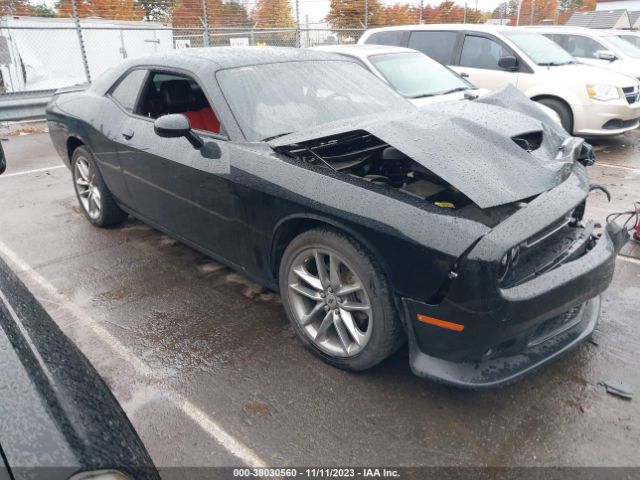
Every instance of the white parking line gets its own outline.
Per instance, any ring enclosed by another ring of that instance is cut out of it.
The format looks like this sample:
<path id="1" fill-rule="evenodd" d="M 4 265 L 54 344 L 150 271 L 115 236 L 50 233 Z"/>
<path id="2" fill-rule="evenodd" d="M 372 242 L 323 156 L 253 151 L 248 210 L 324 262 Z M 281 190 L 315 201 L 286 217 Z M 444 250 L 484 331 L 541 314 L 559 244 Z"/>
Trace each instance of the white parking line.
<path id="1" fill-rule="evenodd" d="M 608 164 L 609 163 L 604 163 L 596 162 L 596 165 L 609 168 L 619 169 L 631 171 L 638 173 L 640 173 L 640 168 L 629 167 L 625 166 Z"/>
<path id="2" fill-rule="evenodd" d="M 4 243 L 0 239 L 0 254 L 7 259 L 20 271 L 30 279 L 45 290 L 60 306 L 68 311 L 74 318 L 88 327 L 111 349 L 132 366 L 138 374 L 148 377 L 157 377 L 152 368 L 140 359 L 114 336 L 102 327 L 79 307 L 64 296 L 47 280 L 32 268 Z M 200 426 L 200 428 L 221 445 L 224 449 L 250 467 L 261 468 L 268 467 L 267 463 L 248 447 L 229 433 L 214 420 L 197 406 L 177 392 L 163 388 L 161 393 L 180 410 Z"/>
<path id="3" fill-rule="evenodd" d="M 19 172 L 2 175 L 1 174 L 0 179 L 18 176 L 25 175 L 47 171 L 63 168 L 67 168 L 66 167 L 65 165 L 57 165 L 50 167 L 42 168 Z"/>

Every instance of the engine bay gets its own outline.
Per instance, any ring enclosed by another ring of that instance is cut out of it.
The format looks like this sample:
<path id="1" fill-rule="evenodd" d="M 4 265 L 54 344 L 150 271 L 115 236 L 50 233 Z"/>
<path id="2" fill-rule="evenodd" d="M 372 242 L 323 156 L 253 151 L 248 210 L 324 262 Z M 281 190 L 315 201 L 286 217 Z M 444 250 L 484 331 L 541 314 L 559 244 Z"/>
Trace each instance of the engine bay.
<path id="1" fill-rule="evenodd" d="M 472 203 L 470 199 L 455 188 L 409 157 L 368 132 L 362 131 L 354 131 L 346 134 L 278 147 L 278 151 L 307 162 L 323 165 L 337 172 L 357 177 L 377 185 L 387 186 L 426 201 L 437 207 L 455 210 L 460 209 Z"/>

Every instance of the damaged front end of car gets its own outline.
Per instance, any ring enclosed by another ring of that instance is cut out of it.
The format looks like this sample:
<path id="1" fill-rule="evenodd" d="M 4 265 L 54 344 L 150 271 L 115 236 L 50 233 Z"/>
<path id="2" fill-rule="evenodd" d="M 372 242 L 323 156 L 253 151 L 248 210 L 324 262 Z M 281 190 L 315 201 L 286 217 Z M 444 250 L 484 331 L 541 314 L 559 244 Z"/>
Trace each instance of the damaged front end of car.
<path id="1" fill-rule="evenodd" d="M 484 235 L 476 239 L 454 263 L 438 291 L 421 298 L 400 298 L 410 344 L 410 364 L 415 374 L 460 387 L 477 388 L 490 387 L 509 382 L 547 362 L 589 337 L 600 315 L 600 294 L 611 282 L 617 253 L 628 238 L 628 232 L 611 222 L 600 232 L 593 223 L 583 221 L 587 196 L 594 187 L 590 185 L 585 167 L 594 162 L 592 147 L 547 120 L 542 112 L 519 93 L 507 90 L 474 101 L 453 103 L 411 112 L 392 113 L 386 119 L 370 118 L 334 123 L 320 130 L 288 135 L 270 143 L 277 152 L 307 162 L 323 165 L 336 172 L 399 194 L 423 201 L 424 207 L 450 217 L 476 221 L 489 228 Z"/>

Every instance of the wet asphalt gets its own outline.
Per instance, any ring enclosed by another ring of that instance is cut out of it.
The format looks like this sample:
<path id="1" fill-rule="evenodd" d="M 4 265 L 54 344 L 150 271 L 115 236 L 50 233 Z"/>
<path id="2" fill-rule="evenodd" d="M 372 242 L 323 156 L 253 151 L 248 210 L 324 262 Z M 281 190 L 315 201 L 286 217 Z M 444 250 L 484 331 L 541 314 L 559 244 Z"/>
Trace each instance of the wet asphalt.
<path id="1" fill-rule="evenodd" d="M 46 133 L 10 137 L 4 145 L 9 165 L 7 175 L 0 177 L 0 251 L 59 324 L 87 356 L 112 389 L 158 466 L 229 466 L 250 463 L 275 466 L 332 465 L 371 466 L 636 466 L 640 465 L 640 265 L 638 250 L 628 246 L 619 260 L 613 283 L 603 296 L 603 314 L 594 339 L 531 376 L 498 390 L 475 392 L 456 390 L 417 378 L 410 373 L 405 349 L 375 368 L 360 374 L 347 373 L 326 365 L 305 351 L 289 326 L 277 296 L 223 266 L 135 220 L 108 231 L 93 228 L 82 215 L 73 192 L 70 172 L 61 165 Z M 592 194 L 588 216 L 602 222 L 608 212 L 630 208 L 632 200 L 640 200 L 640 131 L 608 141 L 594 142 L 600 164 L 590 168 L 591 178 L 610 187 L 614 199 L 608 205 L 601 193 Z M 600 382 L 621 382 L 635 397 L 630 401 L 608 394 Z"/>

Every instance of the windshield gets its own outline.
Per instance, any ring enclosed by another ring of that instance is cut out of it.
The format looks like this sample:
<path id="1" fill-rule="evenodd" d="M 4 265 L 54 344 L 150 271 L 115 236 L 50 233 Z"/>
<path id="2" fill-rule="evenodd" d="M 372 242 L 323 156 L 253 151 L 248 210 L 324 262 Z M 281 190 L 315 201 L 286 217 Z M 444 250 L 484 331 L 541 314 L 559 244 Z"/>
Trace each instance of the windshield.
<path id="1" fill-rule="evenodd" d="M 632 35 L 619 35 L 618 37 L 622 39 L 636 47 L 640 47 L 640 36 Z"/>
<path id="2" fill-rule="evenodd" d="M 452 91 L 469 89 L 474 87 L 451 70 L 421 53 L 409 52 L 369 56 L 369 60 L 387 81 L 403 96 L 411 98 L 418 98 L 442 94 Z"/>
<path id="3" fill-rule="evenodd" d="M 250 141 L 259 141 L 351 117 L 410 108 L 411 104 L 368 71 L 353 62 L 330 61 L 306 61 L 266 64 L 222 70 L 217 75 L 221 89 L 245 136 Z"/>
<path id="4" fill-rule="evenodd" d="M 617 36 L 611 35 L 606 36 L 606 40 L 623 53 L 633 58 L 640 58 L 640 49 L 627 41 L 622 39 Z"/>
<path id="5" fill-rule="evenodd" d="M 502 33 L 514 43 L 518 47 L 535 63 L 542 66 L 549 66 L 564 65 L 573 63 L 577 63 L 576 59 L 554 42 L 548 38 L 535 32 L 517 31 L 506 31 Z"/>

